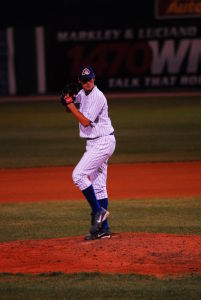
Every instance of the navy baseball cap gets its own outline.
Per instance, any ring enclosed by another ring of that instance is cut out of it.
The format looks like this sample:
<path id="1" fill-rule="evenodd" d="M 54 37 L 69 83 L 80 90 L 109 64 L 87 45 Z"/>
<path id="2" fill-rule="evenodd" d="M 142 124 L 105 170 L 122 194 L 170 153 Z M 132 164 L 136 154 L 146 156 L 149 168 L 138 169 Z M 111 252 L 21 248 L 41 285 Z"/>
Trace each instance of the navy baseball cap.
<path id="1" fill-rule="evenodd" d="M 92 67 L 88 66 L 84 66 L 80 68 L 78 76 L 79 80 L 83 82 L 86 82 L 92 79 L 93 78 L 95 78 L 95 75 L 93 70 Z"/>

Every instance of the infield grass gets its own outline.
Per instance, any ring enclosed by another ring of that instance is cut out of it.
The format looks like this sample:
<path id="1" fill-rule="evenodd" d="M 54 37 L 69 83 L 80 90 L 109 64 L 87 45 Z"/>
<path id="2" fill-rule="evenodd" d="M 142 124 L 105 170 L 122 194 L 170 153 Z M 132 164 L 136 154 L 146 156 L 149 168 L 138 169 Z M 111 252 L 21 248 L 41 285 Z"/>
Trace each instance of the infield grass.
<path id="1" fill-rule="evenodd" d="M 201 160 L 201 97 L 190 97 L 172 98 L 166 98 L 114 99 L 108 101 L 110 113 L 117 141 L 117 149 L 109 162 L 113 163 L 135 162 L 184 161 Z M 61 104 L 54 101 L 45 102 L 25 102 L 0 104 L 0 168 L 13 168 L 39 166 L 71 165 L 77 163 L 84 150 L 84 142 L 79 138 L 77 123 L 70 114 L 66 114 Z M 53 273 L 49 275 L 41 274 L 36 276 L 15 274 L 0 274 L 0 299 L 6 300 L 37 299 L 45 300 L 50 299 L 111 299 L 194 300 L 201 300 L 201 276 L 192 275 L 181 277 L 159 279 L 149 276 L 128 275 L 82 274 L 65 275 L 61 273 Z M 6 242 L 18 240 L 56 238 L 87 234 L 89 227 L 90 210 L 85 200 L 69 201 L 57 201 L 48 202 L 0 203 L 0 242 Z M 201 235 L 201 196 L 190 198 L 164 199 L 135 199 L 111 201 L 109 222 L 112 232 L 143 232 L 189 234 Z"/>
<path id="2" fill-rule="evenodd" d="M 201 275 L 190 275 L 182 277 L 166 277 L 161 279 L 150 276 L 142 276 L 133 274 L 127 275 L 119 275 L 121 274 L 110 275 L 95 273 L 89 274 L 85 273 L 68 275 L 59 273 L 32 275 L 8 274 L 3 274 L 0 274 L 0 299 L 5 300 L 38 299 L 42 300 L 51 299 L 56 299 L 60 300 L 69 299 L 110 299 L 177 300 L 197 300 L 201 299 Z M 38 239 L 55 238 L 86 234 L 89 227 L 90 212 L 87 204 L 84 199 L 75 201 L 61 201 L 14 203 L 4 203 L 0 204 L 0 242 L 31 239 Z M 194 198 L 160 199 L 140 199 L 120 200 L 110 201 L 110 215 L 109 220 L 112 232 L 153 232 L 185 234 L 201 234 L 201 221 L 200 217 L 201 205 L 201 197 Z"/>
<path id="3" fill-rule="evenodd" d="M 108 99 L 109 111 L 115 131 L 117 146 L 115 152 L 110 160 L 113 163 L 135 162 L 178 161 L 184 161 L 201 160 L 201 97 L 165 97 L 163 98 Z M 1 143 L 0 152 L 0 168 L 7 168 L 39 166 L 71 165 L 77 163 L 85 148 L 85 141 L 79 138 L 78 126 L 77 122 L 70 113 L 66 113 L 60 103 L 55 101 L 33 102 L 5 103 L 0 103 L 0 139 Z"/>
<path id="4" fill-rule="evenodd" d="M 88 203 L 84 200 L 72 201 L 58 201 L 15 203 L 5 203 L 0 205 L 0 242 L 30 239 L 38 239 L 55 238 L 82 235 L 84 236 L 87 233 L 90 226 L 90 211 Z M 201 220 L 200 216 L 201 208 L 201 197 L 178 199 L 140 199 L 120 200 L 110 201 L 110 212 L 109 221 L 112 232 L 139 232 L 166 233 L 189 234 L 201 235 Z"/>
<path id="5" fill-rule="evenodd" d="M 27 299 L 31 300 L 35 299 L 39 300 L 56 299 L 60 300 L 71 299 L 94 299 L 98 300 L 107 299 L 114 299 L 161 300 L 197 300 L 201 299 L 201 276 L 196 276 L 190 275 L 183 278 L 173 278 L 157 279 L 151 276 L 127 275 L 105 275 L 96 273 L 88 274 L 81 274 L 67 275 L 56 273 L 49 275 L 39 275 L 35 276 L 27 275 L 0 275 L 0 294 L 2 300 L 16 300 Z"/>

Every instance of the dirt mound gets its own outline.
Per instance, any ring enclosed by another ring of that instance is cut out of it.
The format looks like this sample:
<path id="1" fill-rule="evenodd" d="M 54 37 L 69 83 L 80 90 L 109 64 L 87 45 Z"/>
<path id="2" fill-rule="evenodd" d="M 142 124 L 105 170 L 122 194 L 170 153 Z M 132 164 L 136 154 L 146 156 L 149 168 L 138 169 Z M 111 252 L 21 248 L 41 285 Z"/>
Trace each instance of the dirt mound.
<path id="1" fill-rule="evenodd" d="M 120 273 L 131 273 L 147 275 L 153 275 L 158 277 L 172 275 L 181 275 L 189 273 L 194 273 L 201 274 L 201 236 L 196 236 L 165 234 L 139 233 L 117 233 L 112 235 L 111 239 L 107 239 L 91 241 L 84 241 L 82 236 L 56 239 L 20 241 L 4 243 L 0 243 L 0 251 L 1 255 L 0 266 L 0 272 L 19 273 L 29 273 L 34 274 L 43 273 L 62 272 L 66 273 L 85 272 Z"/>

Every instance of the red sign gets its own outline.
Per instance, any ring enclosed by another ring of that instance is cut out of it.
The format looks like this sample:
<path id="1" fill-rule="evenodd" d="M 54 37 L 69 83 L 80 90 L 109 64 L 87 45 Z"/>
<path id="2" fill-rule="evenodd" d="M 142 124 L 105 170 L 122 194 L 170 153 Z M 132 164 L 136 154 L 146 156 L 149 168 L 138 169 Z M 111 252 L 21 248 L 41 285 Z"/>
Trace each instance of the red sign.
<path id="1" fill-rule="evenodd" d="M 155 0 L 155 14 L 156 18 L 163 19 L 163 18 L 167 19 L 176 18 L 190 18 L 201 17 L 201 0 Z"/>

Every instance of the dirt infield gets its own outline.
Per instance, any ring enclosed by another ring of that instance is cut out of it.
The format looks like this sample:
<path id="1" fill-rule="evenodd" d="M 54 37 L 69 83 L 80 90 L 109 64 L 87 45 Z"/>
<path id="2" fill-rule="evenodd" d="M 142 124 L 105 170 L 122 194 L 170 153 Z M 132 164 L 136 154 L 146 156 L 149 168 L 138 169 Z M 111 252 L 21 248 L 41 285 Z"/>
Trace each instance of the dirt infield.
<path id="1" fill-rule="evenodd" d="M 110 165 L 108 169 L 108 190 L 110 199 L 117 199 L 161 197 L 180 197 L 201 195 L 201 162 L 183 163 L 162 163 L 130 164 L 118 164 Z M 83 199 L 83 195 L 74 185 L 72 179 L 72 173 L 73 167 L 52 167 L 50 168 L 36 168 L 0 170 L 0 202 L 36 201 L 57 200 L 64 200 Z"/>
<path id="2" fill-rule="evenodd" d="M 99 240 L 88 242 L 84 241 L 82 237 L 70 237 L 59 239 L 20 241 L 5 243 L 0 243 L 0 273 L 43 273 L 62 272 L 66 273 L 83 272 L 126 273 L 161 276 L 194 273 L 201 274 L 201 236 L 140 233 L 115 233 L 110 240 Z M 117 199 L 159 197 L 181 197 L 201 195 L 201 161 L 191 163 L 170 163 L 111 165 L 109 169 L 108 188 L 111 200 Z M 71 177 L 72 167 L 42 168 L 11 170 L 0 170 L 0 202 L 34 201 L 82 199 L 80 191 L 74 187 Z"/>

